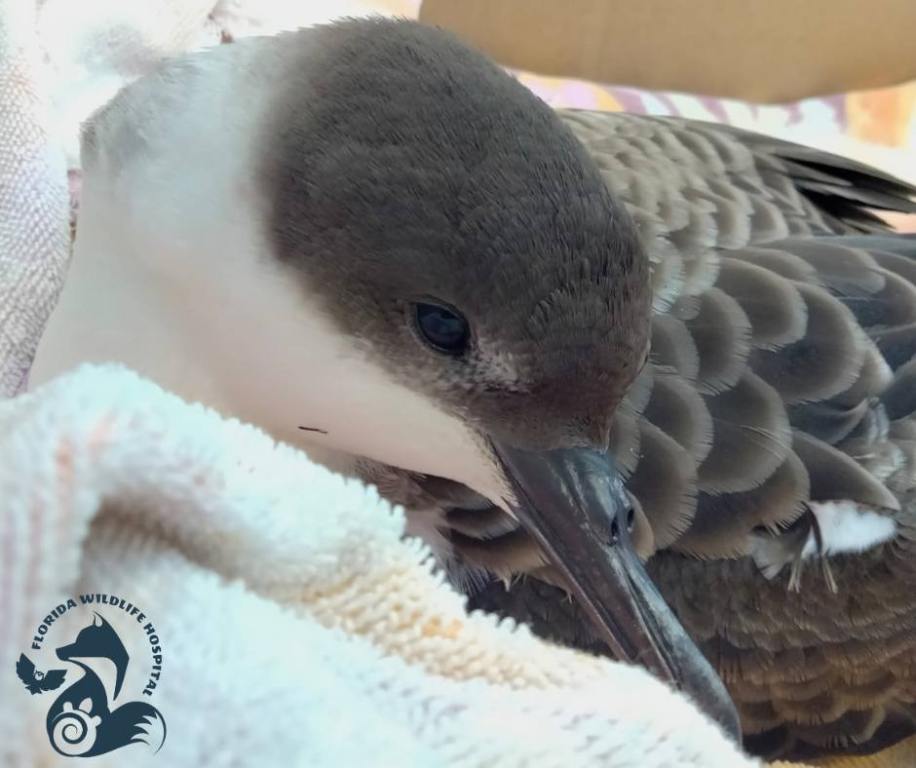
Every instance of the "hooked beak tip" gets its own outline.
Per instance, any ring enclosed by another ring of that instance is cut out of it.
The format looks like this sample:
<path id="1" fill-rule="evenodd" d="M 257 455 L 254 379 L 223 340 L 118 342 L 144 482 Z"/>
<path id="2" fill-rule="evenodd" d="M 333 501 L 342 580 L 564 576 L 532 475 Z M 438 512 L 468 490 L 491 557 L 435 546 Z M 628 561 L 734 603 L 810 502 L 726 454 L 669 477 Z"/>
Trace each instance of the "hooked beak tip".
<path id="1" fill-rule="evenodd" d="M 611 457 L 592 449 L 566 449 L 538 453 L 525 451 L 494 442 L 493 447 L 516 498 L 513 513 L 543 549 L 548 559 L 561 573 L 615 658 L 646 667 L 655 675 L 690 694 L 703 709 L 738 739 L 737 714 L 724 686 L 658 592 L 636 554 L 629 536 L 632 505 Z"/>

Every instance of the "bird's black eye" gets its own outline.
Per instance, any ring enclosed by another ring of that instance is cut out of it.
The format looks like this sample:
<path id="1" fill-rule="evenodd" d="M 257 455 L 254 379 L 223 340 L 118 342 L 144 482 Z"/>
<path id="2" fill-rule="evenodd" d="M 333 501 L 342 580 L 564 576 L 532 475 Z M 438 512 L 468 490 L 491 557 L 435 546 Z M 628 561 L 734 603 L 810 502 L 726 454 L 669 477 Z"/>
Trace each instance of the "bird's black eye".
<path id="1" fill-rule="evenodd" d="M 414 304 L 414 310 L 416 326 L 423 339 L 432 347 L 440 352 L 456 356 L 463 354 L 467 349 L 470 339 L 470 329 L 466 319 L 455 310 L 442 305 L 423 302 Z"/>

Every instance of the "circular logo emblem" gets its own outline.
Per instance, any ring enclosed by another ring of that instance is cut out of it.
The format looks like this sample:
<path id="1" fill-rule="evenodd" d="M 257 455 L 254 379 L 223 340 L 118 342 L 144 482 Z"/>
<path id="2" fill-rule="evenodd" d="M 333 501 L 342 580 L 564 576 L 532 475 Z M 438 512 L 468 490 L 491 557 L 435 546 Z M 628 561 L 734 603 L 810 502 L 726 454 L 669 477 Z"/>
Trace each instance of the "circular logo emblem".
<path id="1" fill-rule="evenodd" d="M 96 593 L 70 598 L 52 609 L 37 628 L 28 654 L 22 652 L 16 664 L 16 673 L 28 692 L 33 695 L 56 692 L 48 711 L 46 724 L 51 746 L 64 756 L 87 757 L 107 753 L 131 744 L 145 744 L 157 752 L 167 737 L 165 721 L 160 711 L 150 703 L 161 674 L 163 655 L 159 636 L 153 624 L 139 607 L 116 596 Z M 134 631 L 144 634 L 149 650 L 149 673 L 147 682 L 136 698 L 131 699 L 122 689 L 131 659 L 115 627 L 123 632 Z M 71 612 L 85 613 L 85 621 L 73 637 L 57 637 L 55 623 Z"/>

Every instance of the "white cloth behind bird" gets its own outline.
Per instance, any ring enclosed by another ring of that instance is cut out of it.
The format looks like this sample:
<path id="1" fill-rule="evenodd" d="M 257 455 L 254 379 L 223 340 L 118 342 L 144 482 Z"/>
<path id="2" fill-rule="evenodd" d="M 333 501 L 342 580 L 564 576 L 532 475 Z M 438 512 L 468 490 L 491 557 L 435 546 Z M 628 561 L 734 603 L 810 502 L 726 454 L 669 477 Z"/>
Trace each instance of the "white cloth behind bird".
<path id="1" fill-rule="evenodd" d="M 180 400 L 122 368 L 90 365 L 0 407 L 0 765 L 70 765 L 50 749 L 43 720 L 54 693 L 30 697 L 12 671 L 48 611 L 69 596 L 87 593 L 115 593 L 154 617 L 165 660 L 153 702 L 168 723 L 167 740 L 158 755 L 139 744 L 93 759 L 96 765 L 193 765 L 604 766 L 739 768 L 756 764 L 743 756 L 692 705 L 641 670 L 543 643 L 523 629 L 481 614 L 465 615 L 463 599 L 431 572 L 429 553 L 414 539 L 402 540 L 403 516 L 366 488 L 311 463 L 304 455 L 251 428 Z M 119 631 L 138 668 L 145 676 L 149 651 L 145 633 Z M 54 647 L 68 640 L 66 631 L 54 629 Z"/>
<path id="2" fill-rule="evenodd" d="M 36 26 L 36 3 L 25 0 L 0 0 L 0 397 L 14 393 L 22 388 L 38 339 L 60 291 L 69 247 L 67 178 L 63 152 L 57 144 L 49 140 L 47 105 Z"/>

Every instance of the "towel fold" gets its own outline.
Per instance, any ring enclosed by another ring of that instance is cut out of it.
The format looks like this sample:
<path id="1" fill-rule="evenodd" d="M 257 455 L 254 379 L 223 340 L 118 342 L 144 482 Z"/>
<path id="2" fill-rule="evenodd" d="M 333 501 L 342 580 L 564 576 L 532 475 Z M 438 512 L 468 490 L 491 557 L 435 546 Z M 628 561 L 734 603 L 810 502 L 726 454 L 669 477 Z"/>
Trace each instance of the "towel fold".
<path id="1" fill-rule="evenodd" d="M 71 640 L 92 615 L 77 607 L 49 626 L 47 646 L 34 651 L 30 644 L 46 614 L 80 594 L 112 594 L 142 609 L 161 641 L 162 669 L 153 696 L 140 696 L 150 670 L 148 637 L 118 606 L 95 606 L 122 638 L 132 661 L 123 692 L 156 705 L 167 725 L 167 738 L 158 755 L 140 743 L 95 759 L 99 765 L 193 765 L 606 766 L 737 768 L 754 765 L 687 701 L 641 670 L 543 643 L 524 628 L 481 614 L 466 615 L 463 599 L 432 572 L 429 552 L 414 539 L 402 539 L 404 516 L 362 485 L 335 475 L 255 429 L 184 402 L 122 368 L 89 366 L 0 406 L 0 739 L 2 765 L 73 765 L 51 750 L 43 717 L 56 692 L 30 695 L 12 672 L 22 651 L 40 669 L 66 667 L 73 680 L 76 671 L 50 652 Z"/>

